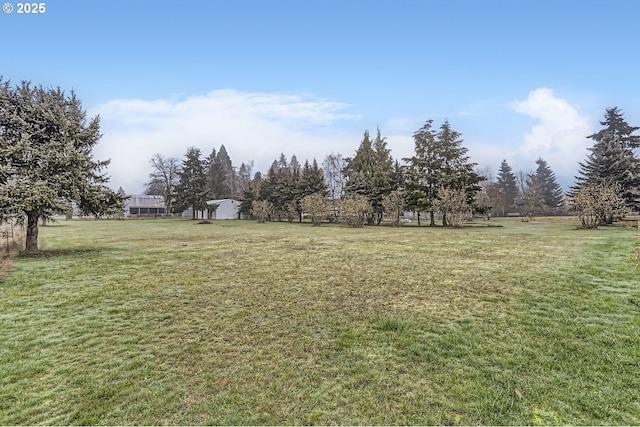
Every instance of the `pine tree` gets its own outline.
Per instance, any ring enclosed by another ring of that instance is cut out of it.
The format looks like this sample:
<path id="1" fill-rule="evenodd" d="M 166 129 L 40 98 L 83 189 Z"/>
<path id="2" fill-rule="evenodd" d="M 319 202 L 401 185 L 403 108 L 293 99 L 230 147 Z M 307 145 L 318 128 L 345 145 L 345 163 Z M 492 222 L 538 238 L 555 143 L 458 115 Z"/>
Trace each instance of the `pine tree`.
<path id="1" fill-rule="evenodd" d="M 207 176 L 205 172 L 205 162 L 201 158 L 201 152 L 199 148 L 193 147 L 189 147 L 185 155 L 179 175 L 179 180 L 176 186 L 176 197 L 174 205 L 174 209 L 177 213 L 192 207 L 192 219 L 196 219 L 196 212 L 200 210 L 207 210 L 209 206 L 205 203 L 211 198 L 211 193 L 207 185 Z"/>
<path id="2" fill-rule="evenodd" d="M 548 165 L 546 161 L 539 157 L 536 161 L 537 167 L 535 173 L 529 176 L 529 186 L 535 187 L 541 198 L 543 209 L 546 213 L 557 213 L 558 208 L 562 207 L 563 201 L 563 192 L 561 187 L 557 181 L 555 175 Z"/>
<path id="3" fill-rule="evenodd" d="M 418 216 L 418 225 L 420 225 L 420 212 L 430 212 L 430 226 L 435 226 L 434 211 L 435 207 L 434 203 L 437 197 L 440 180 L 439 174 L 442 164 L 441 160 L 437 154 L 435 133 L 432 127 L 433 120 L 427 120 L 425 124 L 417 131 L 413 134 L 415 155 L 410 158 L 403 159 L 407 164 L 405 174 L 405 180 L 407 208 L 417 212 Z"/>
<path id="4" fill-rule="evenodd" d="M 277 161 L 277 168 L 280 169 L 285 169 L 289 167 L 289 165 L 287 161 L 287 159 L 284 153 L 281 153 L 281 154 L 278 160 Z"/>
<path id="5" fill-rule="evenodd" d="M 295 173 L 298 172 L 300 172 L 301 168 L 301 166 L 295 154 L 293 154 L 290 161 L 289 166 L 290 170 Z"/>
<path id="6" fill-rule="evenodd" d="M 513 174 L 512 169 L 504 158 L 498 171 L 498 176 L 495 185 L 496 189 L 500 192 L 499 208 L 502 216 L 505 216 L 508 211 L 515 206 L 515 202 L 518 195 L 518 188 L 515 175 Z"/>
<path id="7" fill-rule="evenodd" d="M 347 182 L 345 192 L 349 194 L 361 194 L 367 197 L 372 207 L 371 215 L 368 219 L 368 223 L 380 223 L 384 210 L 382 202 L 385 196 L 397 189 L 394 185 L 394 164 L 387 145 L 386 139 L 381 136 L 380 128 L 378 129 L 376 137 L 373 143 L 370 139 L 368 131 L 364 132 L 363 138 L 355 156 L 350 160 L 347 172 Z"/>
<path id="8" fill-rule="evenodd" d="M 631 135 L 635 132 L 640 129 L 640 127 L 632 127 L 624 119 L 622 110 L 617 107 L 605 109 L 604 120 L 599 123 L 605 128 L 594 134 L 587 137 L 596 141 L 600 141 L 608 137 L 612 137 L 618 140 L 627 148 L 640 148 L 640 135 Z"/>
<path id="9" fill-rule="evenodd" d="M 98 116 L 88 120 L 79 100 L 73 90 L 69 96 L 60 89 L 48 89 L 41 86 L 33 87 L 30 82 L 24 81 L 14 88 L 0 78 L 0 221 L 14 220 L 27 223 L 25 251 L 28 255 L 38 253 L 38 221 L 49 219 L 54 213 L 64 213 L 73 200 L 82 214 L 98 216 L 122 213 L 125 198 L 105 186 L 109 179 L 103 171 L 110 162 L 94 160 L 92 151 L 101 138 Z"/>
<path id="10" fill-rule="evenodd" d="M 446 119 L 438 133 L 431 129 L 432 120 L 428 120 L 423 127 L 414 134 L 415 156 L 405 159 L 407 163 L 405 183 L 407 194 L 408 207 L 419 212 L 424 211 L 430 213 L 430 227 L 435 225 L 434 215 L 439 197 L 439 191 L 443 188 L 463 191 L 467 195 L 468 203 L 472 205 L 476 194 L 480 189 L 479 183 L 484 179 L 474 171 L 475 163 L 470 163 L 467 154 L 468 149 L 462 146 L 461 134 L 453 130 Z M 443 215 L 443 225 L 447 225 L 446 215 Z"/>
<path id="11" fill-rule="evenodd" d="M 234 197 L 237 193 L 237 178 L 230 158 L 224 145 L 221 145 L 220 149 L 217 153 L 214 148 L 211 154 L 207 158 L 205 162 L 208 178 L 208 188 L 212 197 L 218 199 Z"/>
<path id="12" fill-rule="evenodd" d="M 306 160 L 301 172 L 299 184 L 299 197 L 302 198 L 307 195 L 319 193 L 324 195 L 328 195 L 328 189 L 324 177 L 323 171 L 318 166 L 316 159 L 313 159 L 311 166 L 307 160 Z"/>
<path id="13" fill-rule="evenodd" d="M 587 137 L 595 141 L 594 145 L 589 149 L 591 152 L 585 161 L 579 163 L 579 174 L 576 178 L 576 185 L 571 188 L 572 194 L 576 194 L 583 185 L 590 184 L 599 184 L 605 181 L 619 184 L 621 191 L 621 195 L 624 199 L 628 207 L 637 210 L 640 206 L 640 161 L 633 151 L 633 147 L 638 146 L 639 137 L 631 134 L 640 128 L 629 126 L 624 119 L 620 110 L 616 108 L 606 109 L 605 120 L 600 123 L 606 128 Z M 607 223 L 613 219 L 607 219 Z"/>
<path id="14" fill-rule="evenodd" d="M 478 175 L 475 171 L 476 163 L 470 163 L 467 155 L 468 149 L 462 145 L 461 134 L 452 129 L 447 119 L 446 119 L 436 137 L 436 141 L 441 151 L 444 162 L 444 166 L 442 170 L 442 177 L 441 188 L 445 188 L 457 191 L 461 191 L 465 193 L 467 198 L 467 203 L 472 207 L 476 194 L 481 188 L 478 184 L 485 178 Z M 446 213 L 443 213 L 443 226 L 448 226 Z"/>
<path id="15" fill-rule="evenodd" d="M 246 163 L 242 162 L 240 166 L 236 177 L 237 183 L 237 194 L 234 194 L 234 197 L 238 196 L 243 194 L 249 187 L 251 183 L 251 173 L 255 162 L 251 161 Z M 241 196 L 238 198 L 242 199 Z"/>

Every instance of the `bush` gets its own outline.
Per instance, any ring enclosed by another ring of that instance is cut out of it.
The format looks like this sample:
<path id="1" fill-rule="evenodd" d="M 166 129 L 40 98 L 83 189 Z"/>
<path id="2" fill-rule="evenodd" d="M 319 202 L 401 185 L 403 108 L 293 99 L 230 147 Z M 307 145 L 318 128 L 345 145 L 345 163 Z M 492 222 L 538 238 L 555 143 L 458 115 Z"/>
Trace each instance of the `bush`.
<path id="1" fill-rule="evenodd" d="M 368 216 L 372 209 L 368 199 L 364 196 L 355 194 L 355 195 L 347 197 L 340 202 L 340 210 L 342 218 L 343 218 L 348 226 L 358 228 L 363 227 Z"/>
<path id="2" fill-rule="evenodd" d="M 252 204 L 251 214 L 256 217 L 259 223 L 264 223 L 271 212 L 273 208 L 272 204 L 264 199 L 260 201 L 254 201 Z"/>
<path id="3" fill-rule="evenodd" d="M 328 216 L 329 212 L 329 205 L 327 199 L 323 194 L 319 193 L 313 193 L 315 194 L 308 195 L 303 198 L 302 203 L 303 211 L 309 214 L 311 218 L 312 222 L 314 226 L 320 226 L 324 218 Z"/>
<path id="4" fill-rule="evenodd" d="M 435 204 L 436 209 L 442 213 L 443 217 L 443 223 L 446 221 L 445 225 L 456 228 L 462 227 L 465 220 L 471 217 L 472 207 L 467 201 L 467 196 L 465 190 L 457 189 L 443 188 L 438 191 L 438 199 Z"/>
<path id="5" fill-rule="evenodd" d="M 392 192 L 388 195 L 384 196 L 382 203 L 384 211 L 390 216 L 391 222 L 394 227 L 402 225 L 401 218 L 404 214 L 405 206 L 405 200 L 404 195 L 402 191 L 397 190 Z"/>
<path id="6" fill-rule="evenodd" d="M 602 181 L 598 183 L 584 184 L 574 196 L 572 211 L 576 212 L 581 222 L 581 228 L 586 229 L 595 229 L 601 224 L 608 224 L 612 223 L 614 218 L 625 214 L 625 200 L 621 195 L 622 191 L 619 183 L 608 181 Z"/>

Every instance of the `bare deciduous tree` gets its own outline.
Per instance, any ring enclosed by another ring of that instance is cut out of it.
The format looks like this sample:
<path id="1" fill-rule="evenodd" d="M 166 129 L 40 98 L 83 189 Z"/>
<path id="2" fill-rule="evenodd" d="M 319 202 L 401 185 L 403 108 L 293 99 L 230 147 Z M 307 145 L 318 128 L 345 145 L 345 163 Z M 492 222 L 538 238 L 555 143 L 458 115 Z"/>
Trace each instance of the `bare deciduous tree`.
<path id="1" fill-rule="evenodd" d="M 340 154 L 331 153 L 325 157 L 323 164 L 323 170 L 329 193 L 334 218 L 338 216 L 339 201 L 343 194 L 346 181 L 345 172 L 348 164 L 345 158 Z"/>
<path id="2" fill-rule="evenodd" d="M 388 195 L 384 196 L 382 202 L 383 208 L 386 213 L 390 216 L 391 222 L 394 227 L 401 225 L 401 219 L 404 215 L 406 202 L 405 201 L 404 192 L 399 190 L 395 190 Z"/>
<path id="3" fill-rule="evenodd" d="M 145 194 L 152 195 L 160 195 L 164 198 L 165 215 L 168 215 L 171 211 L 173 199 L 175 196 L 174 191 L 179 179 L 180 161 L 174 157 L 165 157 L 159 153 L 155 153 L 150 160 L 152 167 L 152 171 L 149 175 L 150 180 L 146 184 Z"/>

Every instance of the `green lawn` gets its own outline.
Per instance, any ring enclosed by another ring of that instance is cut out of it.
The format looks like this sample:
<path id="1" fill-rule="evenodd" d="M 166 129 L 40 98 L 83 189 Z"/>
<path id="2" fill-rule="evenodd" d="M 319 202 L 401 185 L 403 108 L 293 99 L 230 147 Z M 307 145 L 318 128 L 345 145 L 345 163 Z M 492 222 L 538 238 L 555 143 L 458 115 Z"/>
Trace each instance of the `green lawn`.
<path id="1" fill-rule="evenodd" d="M 198 424 L 583 424 L 640 424 L 640 274 L 629 260 L 637 243 L 637 231 L 621 227 L 576 231 L 577 219 L 527 222 L 505 220 L 502 227 L 471 227 L 458 230 L 422 227 L 348 229 L 341 226 L 220 221 L 205 226 L 184 220 L 74 221 L 40 229 L 40 246 L 48 256 L 17 259 L 0 287 L 0 424 Z"/>

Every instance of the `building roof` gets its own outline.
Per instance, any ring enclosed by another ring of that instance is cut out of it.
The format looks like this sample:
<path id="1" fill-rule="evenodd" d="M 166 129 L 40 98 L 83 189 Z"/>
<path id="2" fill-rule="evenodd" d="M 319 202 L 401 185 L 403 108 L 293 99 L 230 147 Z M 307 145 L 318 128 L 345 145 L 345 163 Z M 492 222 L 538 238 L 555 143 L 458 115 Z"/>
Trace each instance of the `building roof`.
<path id="1" fill-rule="evenodd" d="M 229 201 L 238 203 L 240 202 L 234 199 L 217 199 L 215 200 L 210 200 L 206 202 L 209 205 L 218 205 L 222 203 L 222 202 Z"/>
<path id="2" fill-rule="evenodd" d="M 130 207 L 164 207 L 164 199 L 162 196 L 152 195 L 130 195 L 128 200 L 126 201 L 126 205 Z"/>

